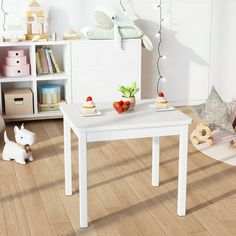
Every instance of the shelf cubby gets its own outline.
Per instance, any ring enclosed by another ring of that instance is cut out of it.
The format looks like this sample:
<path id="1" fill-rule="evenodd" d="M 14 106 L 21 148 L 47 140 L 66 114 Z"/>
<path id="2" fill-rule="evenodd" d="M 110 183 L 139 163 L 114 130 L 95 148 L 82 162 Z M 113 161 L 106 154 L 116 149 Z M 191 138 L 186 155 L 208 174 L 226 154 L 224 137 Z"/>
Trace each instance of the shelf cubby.
<path id="1" fill-rule="evenodd" d="M 60 84 L 62 89 L 62 99 L 66 101 L 67 103 L 71 103 L 71 68 L 70 41 L 62 41 L 35 42 L 27 41 L 16 43 L 12 43 L 4 42 L 0 43 L 0 115 L 3 115 L 6 120 L 13 120 L 36 119 L 46 119 L 58 117 L 62 117 L 60 111 L 40 112 L 38 110 L 38 86 L 42 84 L 46 84 L 53 83 Z M 30 87 L 33 93 L 34 114 L 16 115 L 7 116 L 3 113 L 5 112 L 3 91 L 7 88 L 19 88 L 22 87 Z M 30 69 L 31 73 L 30 76 L 22 77 L 4 77 L 2 74 L 2 70 L 5 58 L 8 50 L 14 50 L 16 49 L 24 49 L 27 60 L 30 65 Z M 61 73 L 57 73 L 41 75 L 37 75 L 36 70 L 36 47 L 43 46 L 52 48 L 54 54 L 58 64 L 61 70 Z"/>

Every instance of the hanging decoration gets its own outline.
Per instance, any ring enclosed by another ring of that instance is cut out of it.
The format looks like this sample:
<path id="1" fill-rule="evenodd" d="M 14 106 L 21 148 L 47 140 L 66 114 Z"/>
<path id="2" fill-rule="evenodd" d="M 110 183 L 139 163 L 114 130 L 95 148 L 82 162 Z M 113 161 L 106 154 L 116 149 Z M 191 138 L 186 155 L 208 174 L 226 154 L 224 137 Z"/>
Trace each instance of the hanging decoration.
<path id="1" fill-rule="evenodd" d="M 159 90 L 161 81 L 165 81 L 165 79 L 162 73 L 161 68 L 161 61 L 166 58 L 166 56 L 162 55 L 161 51 L 162 41 L 162 24 L 164 20 L 162 16 L 162 0 L 159 0 L 159 6 L 158 4 L 157 9 L 159 9 L 159 30 L 156 36 L 158 39 L 159 37 L 158 48 L 157 52 L 158 52 L 156 67 L 157 66 L 158 77 L 157 84 L 157 93 L 161 92 Z"/>
<path id="2" fill-rule="evenodd" d="M 3 21 L 2 25 L 3 31 L 6 31 L 6 19 L 8 14 L 4 9 L 4 0 L 2 0 L 1 3 L 1 10 L 3 14 Z"/>

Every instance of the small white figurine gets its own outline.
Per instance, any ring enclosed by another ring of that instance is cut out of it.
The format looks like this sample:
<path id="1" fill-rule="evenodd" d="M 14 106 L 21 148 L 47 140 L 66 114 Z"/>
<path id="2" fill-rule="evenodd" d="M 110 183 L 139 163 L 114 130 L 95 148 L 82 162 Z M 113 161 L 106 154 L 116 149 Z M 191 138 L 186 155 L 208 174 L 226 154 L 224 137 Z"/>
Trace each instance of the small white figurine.
<path id="1" fill-rule="evenodd" d="M 36 134 L 24 128 L 24 127 L 23 123 L 20 129 L 16 126 L 15 125 L 14 130 L 15 138 L 16 142 L 10 141 L 5 130 L 4 134 L 4 138 L 5 144 L 2 155 L 2 159 L 7 161 L 14 160 L 18 163 L 21 164 L 26 164 L 26 160 L 31 161 L 33 161 L 32 150 L 31 152 L 30 145 L 33 145 L 36 141 Z"/>

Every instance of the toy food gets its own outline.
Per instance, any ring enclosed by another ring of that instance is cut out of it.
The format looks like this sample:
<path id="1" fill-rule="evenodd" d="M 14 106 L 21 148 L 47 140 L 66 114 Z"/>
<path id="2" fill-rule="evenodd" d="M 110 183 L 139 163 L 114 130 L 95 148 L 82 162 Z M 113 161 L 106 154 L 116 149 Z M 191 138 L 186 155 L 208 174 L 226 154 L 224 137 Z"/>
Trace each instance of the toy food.
<path id="1" fill-rule="evenodd" d="M 93 101 L 92 97 L 90 96 L 88 97 L 87 97 L 86 101 L 83 105 L 81 109 L 81 113 L 86 114 L 84 115 L 89 114 L 95 114 L 96 112 L 96 106 L 94 102 Z"/>
<path id="2" fill-rule="evenodd" d="M 169 105 L 165 97 L 163 92 L 160 92 L 157 97 L 156 101 L 155 102 L 155 107 L 158 109 L 163 109 L 168 108 Z"/>
<path id="3" fill-rule="evenodd" d="M 114 101 L 113 106 L 118 113 L 128 112 L 130 108 L 131 103 L 129 101 L 125 101 L 125 102 L 121 100 L 122 101 L 116 102 L 115 103 Z"/>
<path id="4" fill-rule="evenodd" d="M 200 143 L 207 142 L 207 143 L 209 146 L 213 145 L 212 131 L 210 125 L 205 123 L 199 123 L 196 128 L 194 132 L 194 134 L 191 139 L 192 143 L 195 145 L 199 145 Z"/>

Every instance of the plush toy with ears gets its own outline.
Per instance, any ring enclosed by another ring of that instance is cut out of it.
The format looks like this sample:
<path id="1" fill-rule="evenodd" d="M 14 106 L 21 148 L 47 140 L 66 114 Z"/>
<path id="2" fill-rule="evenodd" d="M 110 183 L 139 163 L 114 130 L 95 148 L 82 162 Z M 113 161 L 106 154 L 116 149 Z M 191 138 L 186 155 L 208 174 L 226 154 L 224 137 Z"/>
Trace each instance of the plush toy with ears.
<path id="1" fill-rule="evenodd" d="M 33 161 L 32 151 L 31 150 L 30 145 L 31 145 L 35 144 L 36 140 L 36 134 L 24 128 L 24 127 L 23 123 L 20 129 L 16 126 L 15 125 L 14 130 L 15 138 L 16 142 L 10 141 L 5 130 L 4 134 L 4 138 L 5 144 L 2 155 L 2 159 L 7 161 L 14 160 L 18 163 L 21 164 L 26 164 L 26 161 Z"/>

